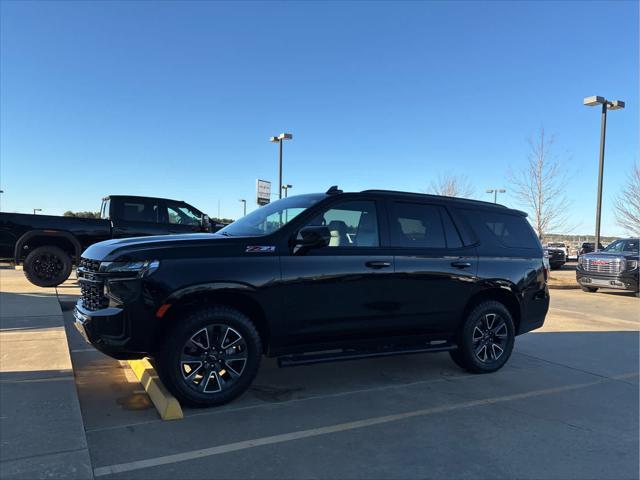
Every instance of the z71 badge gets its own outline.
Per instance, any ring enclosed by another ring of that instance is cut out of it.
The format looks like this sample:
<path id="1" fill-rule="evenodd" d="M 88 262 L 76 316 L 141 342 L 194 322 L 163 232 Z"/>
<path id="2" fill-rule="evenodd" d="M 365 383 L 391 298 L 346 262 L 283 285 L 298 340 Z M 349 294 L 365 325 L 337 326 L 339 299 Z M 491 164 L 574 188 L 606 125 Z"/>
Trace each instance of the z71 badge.
<path id="1" fill-rule="evenodd" d="M 275 252 L 276 248 L 275 246 L 247 246 L 245 252 L 250 253 L 271 253 Z"/>

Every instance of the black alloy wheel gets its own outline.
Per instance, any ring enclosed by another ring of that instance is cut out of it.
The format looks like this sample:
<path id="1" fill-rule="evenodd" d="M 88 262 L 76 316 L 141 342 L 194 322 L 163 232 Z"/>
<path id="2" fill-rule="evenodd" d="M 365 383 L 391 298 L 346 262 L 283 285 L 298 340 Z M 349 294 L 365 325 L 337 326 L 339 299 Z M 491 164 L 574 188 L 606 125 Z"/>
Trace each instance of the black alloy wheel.
<path id="1" fill-rule="evenodd" d="M 247 362 L 247 345 L 242 335 L 228 325 L 224 324 L 213 324 L 200 329 L 185 342 L 180 359 L 180 369 L 184 382 L 193 390 L 200 393 L 217 393 L 229 388 L 241 377 Z"/>
<path id="2" fill-rule="evenodd" d="M 43 246 L 35 249 L 26 256 L 23 268 L 25 275 L 30 282 L 38 286 L 45 287 L 51 287 L 59 285 L 68 279 L 71 272 L 72 266 L 71 259 L 68 254 L 58 247 L 50 246 Z"/>
<path id="3" fill-rule="evenodd" d="M 227 306 L 213 306 L 183 314 L 177 314 L 169 320 L 172 326 L 164 335 L 164 342 L 154 359 L 159 374 L 166 387 L 183 403 L 191 406 L 202 407 L 221 405 L 228 402 L 243 393 L 250 385 L 258 370 L 262 353 L 262 345 L 260 336 L 252 321 L 243 313 Z"/>
<path id="4" fill-rule="evenodd" d="M 510 312 L 502 303 L 495 301 L 486 301 L 476 306 L 467 316 L 458 335 L 457 342 L 458 348 L 449 353 L 456 364 L 472 373 L 488 373 L 496 371 L 503 367 L 510 357 L 513 349 L 515 338 L 515 329 L 513 320 Z"/>

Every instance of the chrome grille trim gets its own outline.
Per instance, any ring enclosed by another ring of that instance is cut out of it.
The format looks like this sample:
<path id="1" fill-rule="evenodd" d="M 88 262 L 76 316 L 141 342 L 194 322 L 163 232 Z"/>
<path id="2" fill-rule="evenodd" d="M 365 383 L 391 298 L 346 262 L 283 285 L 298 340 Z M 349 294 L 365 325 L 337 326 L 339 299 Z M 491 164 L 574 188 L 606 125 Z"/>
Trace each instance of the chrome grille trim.
<path id="1" fill-rule="evenodd" d="M 589 258 L 585 257 L 582 266 L 585 271 L 595 273 L 599 273 L 611 275 L 615 275 L 621 273 L 625 268 L 625 260 L 618 258 L 613 258 L 591 257 Z"/>

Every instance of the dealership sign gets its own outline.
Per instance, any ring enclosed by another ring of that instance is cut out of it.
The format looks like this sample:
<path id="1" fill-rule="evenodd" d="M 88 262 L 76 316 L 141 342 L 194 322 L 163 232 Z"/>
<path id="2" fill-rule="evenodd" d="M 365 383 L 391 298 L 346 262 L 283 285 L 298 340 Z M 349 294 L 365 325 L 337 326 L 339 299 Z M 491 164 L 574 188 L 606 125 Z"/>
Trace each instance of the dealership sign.
<path id="1" fill-rule="evenodd" d="M 271 191 L 271 183 L 272 182 L 258 179 L 257 182 L 257 204 L 261 206 L 270 203 Z"/>

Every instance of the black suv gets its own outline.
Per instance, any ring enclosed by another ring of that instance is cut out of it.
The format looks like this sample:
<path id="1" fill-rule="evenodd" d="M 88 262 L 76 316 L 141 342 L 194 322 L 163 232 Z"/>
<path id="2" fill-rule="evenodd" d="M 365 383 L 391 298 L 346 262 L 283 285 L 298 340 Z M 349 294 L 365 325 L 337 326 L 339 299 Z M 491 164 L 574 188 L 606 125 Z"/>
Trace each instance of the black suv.
<path id="1" fill-rule="evenodd" d="M 151 356 L 163 381 L 176 397 L 193 406 L 219 405 L 232 399 L 248 388 L 256 374 L 262 354 L 278 358 L 280 366 L 431 351 L 449 351 L 456 364 L 478 374 L 496 371 L 506 363 L 513 349 L 515 336 L 542 326 L 550 303 L 542 248 L 524 213 L 491 203 L 438 196 L 374 190 L 346 194 L 334 187 L 325 193 L 294 196 L 264 206 L 215 233 L 110 240 L 93 245 L 84 252 L 79 271 L 82 294 L 75 311 L 76 326 L 97 349 L 118 359 Z"/>

